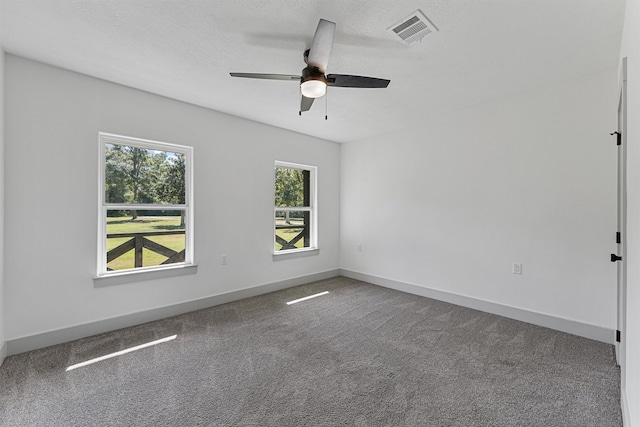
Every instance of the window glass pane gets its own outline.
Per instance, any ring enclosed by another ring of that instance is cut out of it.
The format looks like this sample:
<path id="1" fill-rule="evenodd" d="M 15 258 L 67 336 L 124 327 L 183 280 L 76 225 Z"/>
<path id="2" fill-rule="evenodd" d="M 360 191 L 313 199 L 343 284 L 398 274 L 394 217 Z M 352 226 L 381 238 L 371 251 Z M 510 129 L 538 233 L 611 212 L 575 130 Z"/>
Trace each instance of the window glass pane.
<path id="1" fill-rule="evenodd" d="M 185 210 L 179 210 L 170 211 L 154 210 L 123 211 L 118 210 L 107 210 L 106 236 L 107 270 L 120 270 L 184 262 L 185 258 Z"/>
<path id="2" fill-rule="evenodd" d="M 275 166 L 275 206 L 284 207 L 309 207 L 309 171 L 299 169 Z"/>
<path id="3" fill-rule="evenodd" d="M 185 204 L 185 156 L 181 153 L 170 152 L 117 144 L 107 143 L 105 147 L 105 203 L 140 204 Z"/>
<path id="4" fill-rule="evenodd" d="M 304 248 L 310 246 L 310 213 L 307 211 L 275 211 L 275 251 Z"/>

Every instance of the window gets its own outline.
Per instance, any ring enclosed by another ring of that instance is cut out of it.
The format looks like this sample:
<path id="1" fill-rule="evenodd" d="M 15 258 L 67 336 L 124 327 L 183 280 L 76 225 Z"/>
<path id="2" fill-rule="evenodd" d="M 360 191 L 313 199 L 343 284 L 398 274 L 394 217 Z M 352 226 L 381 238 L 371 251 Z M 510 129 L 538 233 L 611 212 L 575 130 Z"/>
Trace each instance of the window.
<path id="1" fill-rule="evenodd" d="M 178 265 L 193 264 L 193 231 L 191 169 L 192 151 L 189 147 L 100 133 L 100 160 L 98 277 L 125 271 L 153 270 Z"/>
<path id="2" fill-rule="evenodd" d="M 274 252 L 279 253 L 317 248 L 317 219 L 316 186 L 316 167 L 282 162 L 275 162 L 275 196 L 274 219 L 275 230 L 274 237 Z"/>

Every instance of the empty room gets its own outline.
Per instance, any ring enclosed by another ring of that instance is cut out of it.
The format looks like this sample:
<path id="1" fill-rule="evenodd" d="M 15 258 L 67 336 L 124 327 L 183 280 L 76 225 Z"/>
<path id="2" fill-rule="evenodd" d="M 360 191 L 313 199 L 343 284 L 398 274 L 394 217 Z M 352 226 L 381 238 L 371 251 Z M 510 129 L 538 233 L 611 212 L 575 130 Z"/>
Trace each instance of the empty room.
<path id="1" fill-rule="evenodd" d="M 640 427 L 640 0 L 493 0 L 355 1 L 0 0 L 0 426 L 557 426 Z"/>

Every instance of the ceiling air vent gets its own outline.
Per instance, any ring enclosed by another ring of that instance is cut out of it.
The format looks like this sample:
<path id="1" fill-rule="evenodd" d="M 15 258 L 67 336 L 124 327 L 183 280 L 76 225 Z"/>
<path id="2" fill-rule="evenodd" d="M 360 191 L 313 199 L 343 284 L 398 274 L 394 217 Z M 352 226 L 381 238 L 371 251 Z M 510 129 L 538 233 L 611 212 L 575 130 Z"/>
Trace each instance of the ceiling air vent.
<path id="1" fill-rule="evenodd" d="M 408 44 L 411 44 L 415 42 L 420 41 L 426 36 L 438 31 L 437 29 L 420 10 L 417 10 L 389 28 L 387 30 Z"/>

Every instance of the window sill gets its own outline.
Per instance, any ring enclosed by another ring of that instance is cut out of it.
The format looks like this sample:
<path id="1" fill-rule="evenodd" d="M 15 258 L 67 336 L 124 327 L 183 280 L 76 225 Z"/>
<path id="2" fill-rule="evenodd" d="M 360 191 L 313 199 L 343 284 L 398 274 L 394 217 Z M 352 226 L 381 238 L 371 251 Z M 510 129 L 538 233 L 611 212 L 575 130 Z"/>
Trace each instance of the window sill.
<path id="1" fill-rule="evenodd" d="M 118 273 L 112 273 L 94 277 L 93 279 L 95 288 L 150 280 L 187 275 L 197 273 L 197 264 L 191 264 L 187 265 L 183 265 L 160 268 L 140 270 L 134 270 Z"/>
<path id="2" fill-rule="evenodd" d="M 304 257 L 318 255 L 320 250 L 317 248 L 311 248 L 307 249 L 300 249 L 283 252 L 279 252 L 273 253 L 273 261 L 278 261 L 288 259 Z"/>

